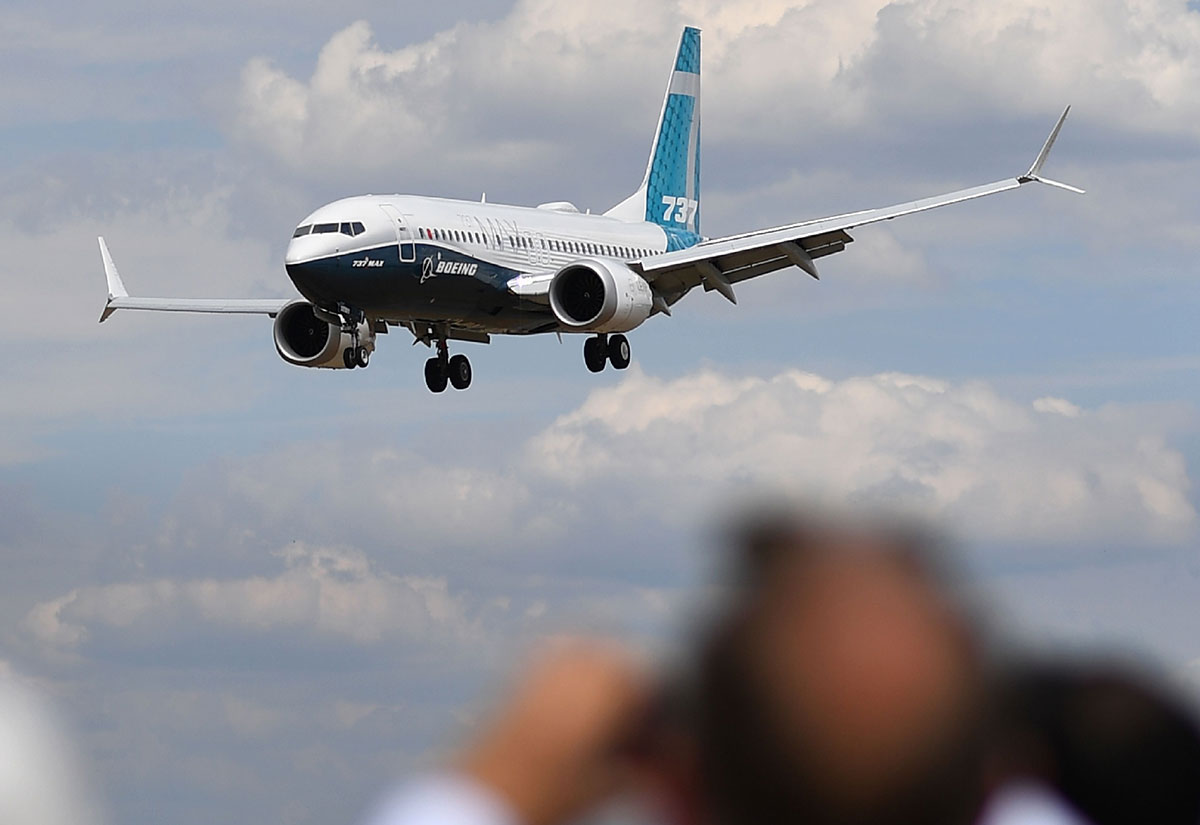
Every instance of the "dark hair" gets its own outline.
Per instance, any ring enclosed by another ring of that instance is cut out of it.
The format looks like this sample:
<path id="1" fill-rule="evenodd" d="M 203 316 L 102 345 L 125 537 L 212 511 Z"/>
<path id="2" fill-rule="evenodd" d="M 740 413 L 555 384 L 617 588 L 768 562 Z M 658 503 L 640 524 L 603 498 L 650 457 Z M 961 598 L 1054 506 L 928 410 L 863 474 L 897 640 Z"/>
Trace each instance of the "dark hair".
<path id="1" fill-rule="evenodd" d="M 1188 709 L 1165 691 L 1155 687 L 1126 667 L 1104 664 L 1042 663 L 1020 665 L 1006 681 L 1000 705 L 1003 739 L 1025 749 L 1026 764 L 1022 766 L 1053 786 L 1095 825 L 1196 825 L 1200 820 L 1200 731 Z"/>
<path id="2" fill-rule="evenodd" d="M 981 798 L 981 748 L 978 728 L 968 723 L 946 734 L 924 757 L 915 754 L 906 771 L 870 800 L 837 799 L 825 786 L 821 752 L 784 734 L 748 659 L 747 640 L 754 631 L 754 607 L 782 565 L 819 559 L 829 548 L 864 540 L 916 575 L 937 585 L 942 581 L 942 566 L 934 560 L 933 541 L 916 529 L 884 529 L 877 524 L 845 524 L 829 519 L 804 519 L 783 511 L 758 512 L 729 535 L 734 591 L 704 637 L 689 704 L 692 725 L 698 741 L 701 778 L 707 805 L 720 825 L 964 825 L 976 818 Z"/>

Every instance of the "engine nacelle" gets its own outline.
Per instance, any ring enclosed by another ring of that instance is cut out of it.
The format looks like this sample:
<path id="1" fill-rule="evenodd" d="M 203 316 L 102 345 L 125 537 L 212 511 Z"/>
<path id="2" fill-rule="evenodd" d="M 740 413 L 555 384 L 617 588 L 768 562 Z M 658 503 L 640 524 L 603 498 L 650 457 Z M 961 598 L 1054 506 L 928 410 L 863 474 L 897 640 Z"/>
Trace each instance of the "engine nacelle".
<path id="1" fill-rule="evenodd" d="M 593 259 L 586 259 L 568 264 L 554 276 L 549 288 L 550 305 L 559 322 L 574 330 L 593 332 L 627 332 L 641 325 L 650 315 L 653 309 L 653 296 L 650 286 L 642 276 L 623 264 Z"/>
<path id="2" fill-rule="evenodd" d="M 314 368 L 347 369 L 343 353 L 354 346 L 354 335 L 342 330 L 340 324 L 333 323 L 310 303 L 302 300 L 296 300 L 286 305 L 277 315 L 274 323 L 273 334 L 277 351 L 284 360 L 294 365 Z M 363 321 L 359 326 L 359 345 L 374 350 L 374 334 L 369 321 Z"/>

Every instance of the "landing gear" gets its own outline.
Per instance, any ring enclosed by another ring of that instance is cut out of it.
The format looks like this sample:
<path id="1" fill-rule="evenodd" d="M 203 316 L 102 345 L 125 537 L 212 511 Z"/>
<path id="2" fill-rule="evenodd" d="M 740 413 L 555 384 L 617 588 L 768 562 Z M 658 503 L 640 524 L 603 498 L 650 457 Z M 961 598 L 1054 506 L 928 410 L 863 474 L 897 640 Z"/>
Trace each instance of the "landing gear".
<path id="1" fill-rule="evenodd" d="M 427 386 L 430 391 L 434 393 L 441 393 L 446 390 L 448 381 L 448 375 L 446 366 L 442 360 L 438 357 L 433 357 L 426 361 L 424 373 Z"/>
<path id="2" fill-rule="evenodd" d="M 584 358 L 586 366 L 591 372 L 596 373 L 603 371 L 606 365 L 607 355 L 606 341 L 603 337 L 597 336 L 586 340 L 584 344 Z"/>
<path id="3" fill-rule="evenodd" d="M 367 347 L 360 346 L 347 348 L 343 352 L 343 363 L 347 369 L 361 368 L 365 368 L 369 366 L 371 356 L 371 352 Z"/>
<path id="4" fill-rule="evenodd" d="M 457 390 L 465 390 L 470 386 L 472 379 L 472 368 L 468 358 L 460 353 L 449 357 L 446 339 L 442 338 L 437 341 L 438 355 L 427 360 L 424 371 L 427 387 L 432 393 L 443 393 L 450 384 Z"/>
<path id="5" fill-rule="evenodd" d="M 603 371 L 609 362 L 616 370 L 624 370 L 629 366 L 631 359 L 631 349 L 627 339 L 624 335 L 618 334 L 610 337 L 600 334 L 586 340 L 584 344 L 584 358 L 586 366 L 591 372 L 596 373 Z"/>
<path id="6" fill-rule="evenodd" d="M 629 366 L 631 359 L 631 351 L 629 343 L 627 339 L 624 335 L 619 334 L 611 337 L 608 341 L 607 350 L 608 358 L 613 367 L 618 370 L 624 370 Z"/>
<path id="7" fill-rule="evenodd" d="M 465 355 L 457 354 L 449 359 L 448 366 L 448 375 L 451 385 L 458 390 L 465 390 L 470 386 L 472 377 L 472 369 L 469 360 Z"/>

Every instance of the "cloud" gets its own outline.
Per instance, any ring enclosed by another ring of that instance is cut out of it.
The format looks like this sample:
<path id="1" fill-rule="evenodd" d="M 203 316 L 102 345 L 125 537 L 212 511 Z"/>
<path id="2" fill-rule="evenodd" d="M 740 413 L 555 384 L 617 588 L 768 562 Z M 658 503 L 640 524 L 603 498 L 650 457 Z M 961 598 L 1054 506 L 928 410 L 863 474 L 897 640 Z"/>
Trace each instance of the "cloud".
<path id="1" fill-rule="evenodd" d="M 710 368 L 667 381 L 633 368 L 616 386 L 594 391 L 582 404 L 521 440 L 455 456 L 363 438 L 290 447 L 212 466 L 190 484 L 140 545 L 121 552 L 143 575 L 132 580 L 84 586 L 37 603 L 24 618 L 29 637 L 48 650 L 64 652 L 111 646 L 124 651 L 170 647 L 170 639 L 250 639 L 252 644 L 359 648 L 443 641 L 452 648 L 475 648 L 502 631 L 512 638 L 553 626 L 648 628 L 668 624 L 687 570 L 697 568 L 694 527 L 753 494 L 790 494 L 826 505 L 886 509 L 947 523 L 971 543 L 1074 547 L 1086 559 L 1090 545 L 1172 546 L 1194 534 L 1196 520 L 1184 458 L 1166 441 L 1172 420 L 1144 408 L 1083 408 L 1062 398 L 1012 399 L 981 382 L 956 382 L 892 373 L 837 379 L 790 370 L 767 376 L 735 376 Z M 287 545 L 264 567 L 263 547 Z"/>
<path id="2" fill-rule="evenodd" d="M 281 552 L 287 569 L 276 576 L 243 579 L 133 582 L 78 588 L 59 598 L 40 603 L 29 612 L 25 626 L 38 641 L 54 649 L 67 650 L 84 646 L 93 628 L 104 628 L 149 643 L 188 633 L 198 625 L 229 634 L 267 635 L 293 633 L 357 645 L 400 639 L 413 643 L 440 639 L 461 641 L 476 631 L 458 598 L 450 593 L 444 580 L 377 573 L 360 553 L 294 545 Z"/>
<path id="3" fill-rule="evenodd" d="M 1174 541 L 1193 530 L 1196 515 L 1187 497 L 1190 485 L 1183 458 L 1150 423 L 1115 407 L 1085 412 L 1058 398 L 1026 404 L 1004 397 L 982 382 L 958 384 L 916 376 L 885 374 L 838 380 L 789 370 L 769 378 L 738 378 L 707 370 L 670 382 L 635 373 L 615 388 L 594 393 L 581 408 L 563 417 L 529 444 L 529 464 L 570 489 L 593 489 L 626 478 L 627 504 L 645 512 L 697 514 L 704 504 L 738 489 L 786 490 L 833 504 L 860 504 L 906 509 L 955 524 L 971 539 L 1004 538 L 1054 542 L 1121 536 Z"/>
<path id="4" fill-rule="evenodd" d="M 1014 399 L 979 381 L 957 382 L 893 373 L 835 379 L 789 369 L 769 376 L 735 375 L 710 367 L 671 380 L 650 376 L 634 367 L 614 386 L 593 391 L 577 408 L 518 439 L 504 440 L 503 428 L 483 433 L 460 452 L 446 451 L 439 436 L 406 445 L 379 432 L 287 447 L 211 467 L 188 486 L 164 521 L 159 540 L 143 549 L 145 565 L 165 564 L 182 553 L 220 565 L 260 552 L 262 542 L 347 542 L 400 569 L 452 570 L 457 576 L 506 578 L 520 571 L 611 570 L 645 555 L 640 547 L 657 530 L 677 536 L 681 527 L 710 520 L 714 503 L 738 501 L 755 492 L 794 494 L 829 504 L 901 509 L 950 524 L 971 541 L 1009 540 L 1077 544 L 1100 539 L 1169 544 L 1191 535 L 1196 523 L 1185 459 L 1168 441 L 1180 418 L 1147 408 L 1108 405 L 1089 410 L 1061 398 Z"/>
<path id="5" fill-rule="evenodd" d="M 334 35 L 323 48 L 309 79 L 296 78 L 260 57 L 245 64 L 238 103 L 237 134 L 296 169 L 320 170 L 314 158 L 338 159 L 335 166 L 392 167 L 397 160 L 435 154 L 446 165 L 488 166 L 545 162 L 544 152 L 557 152 L 548 136 L 587 111 L 590 131 L 614 135 L 649 113 L 646 73 L 664 66 L 683 24 L 704 27 L 706 59 L 710 134 L 717 141 L 794 147 L 798 137 L 901 119 L 906 122 L 984 110 L 1042 117 L 1071 100 L 1081 105 L 1090 119 L 1124 129 L 1166 129 L 1195 136 L 1196 104 L 1190 91 L 1200 80 L 1200 16 L 1175 0 L 1075 0 L 1050 5 L 1032 0 L 985 4 L 937 0 L 909 2 L 811 0 L 636 4 L 629 0 L 590 0 L 569 4 L 524 0 L 495 22 L 457 25 L 423 42 L 391 50 L 378 43 L 368 22 L 358 21 Z"/>

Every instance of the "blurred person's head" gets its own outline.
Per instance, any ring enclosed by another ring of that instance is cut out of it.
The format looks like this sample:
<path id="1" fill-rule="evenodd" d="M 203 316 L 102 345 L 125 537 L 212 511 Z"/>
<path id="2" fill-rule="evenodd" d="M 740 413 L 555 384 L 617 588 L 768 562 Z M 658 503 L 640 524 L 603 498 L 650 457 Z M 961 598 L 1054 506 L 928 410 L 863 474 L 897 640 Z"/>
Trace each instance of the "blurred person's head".
<path id="1" fill-rule="evenodd" d="M 60 727 L 50 707 L 39 692 L 0 669 L 0 823 L 7 825 L 87 825 L 98 822 L 101 818 L 82 777 L 71 742 Z"/>
<path id="2" fill-rule="evenodd" d="M 1000 778 L 1034 779 L 1051 787 L 1096 825 L 1130 825 L 1153 822 L 1157 825 L 1196 825 L 1200 820 L 1200 730 L 1186 705 L 1127 666 L 1046 661 L 1014 667 L 1001 687 L 994 757 Z"/>
<path id="3" fill-rule="evenodd" d="M 932 558 L 929 542 L 918 534 L 844 522 L 775 517 L 754 521 L 733 538 L 737 591 L 704 644 L 693 703 L 704 804 L 717 823 L 760 823 L 946 825 L 971 821 L 980 801 L 978 733 L 982 695 L 980 667 L 969 624 L 957 608 Z"/>

